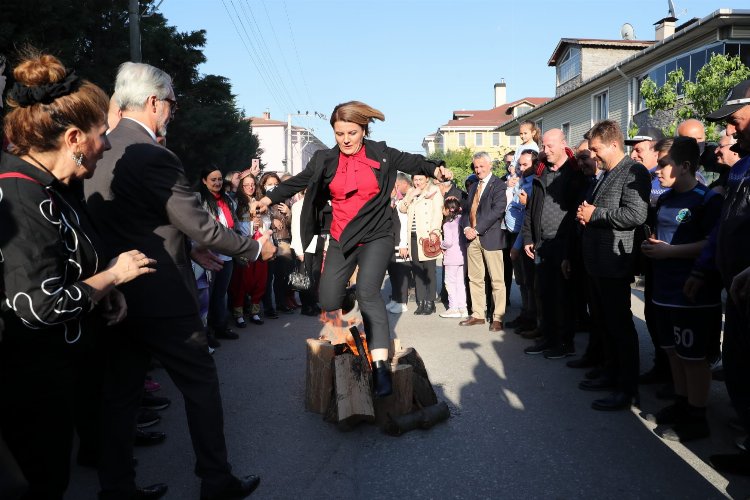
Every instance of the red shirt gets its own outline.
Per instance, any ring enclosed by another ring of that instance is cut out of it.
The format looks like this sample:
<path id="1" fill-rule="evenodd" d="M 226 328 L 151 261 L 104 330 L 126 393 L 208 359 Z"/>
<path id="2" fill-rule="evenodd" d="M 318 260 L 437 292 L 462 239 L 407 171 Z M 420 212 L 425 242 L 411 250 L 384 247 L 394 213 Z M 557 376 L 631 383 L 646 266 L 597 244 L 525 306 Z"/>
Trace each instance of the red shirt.
<path id="1" fill-rule="evenodd" d="M 346 226 L 358 213 L 363 206 L 379 192 L 379 186 L 375 175 L 372 169 L 380 169 L 380 163 L 366 157 L 364 144 L 359 151 L 351 156 L 340 153 L 338 167 L 329 187 L 332 198 L 331 202 L 332 208 L 332 221 L 330 231 L 331 236 L 338 241 Z"/>
<path id="2" fill-rule="evenodd" d="M 234 226 L 234 219 L 230 208 L 224 199 L 222 193 L 211 193 L 214 197 L 216 201 L 218 209 L 222 212 L 227 223 L 227 227 L 232 230 Z M 220 220 L 218 216 L 215 219 Z"/>

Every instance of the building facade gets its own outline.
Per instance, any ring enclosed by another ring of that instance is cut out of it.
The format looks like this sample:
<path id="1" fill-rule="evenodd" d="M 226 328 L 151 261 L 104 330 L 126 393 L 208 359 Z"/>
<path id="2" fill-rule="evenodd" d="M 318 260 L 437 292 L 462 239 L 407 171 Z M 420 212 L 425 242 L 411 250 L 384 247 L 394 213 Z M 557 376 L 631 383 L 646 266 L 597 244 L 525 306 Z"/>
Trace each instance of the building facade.
<path id="1" fill-rule="evenodd" d="M 287 173 L 294 175 L 303 170 L 316 151 L 329 148 L 309 130 L 305 128 L 292 125 L 290 130 L 288 121 L 271 120 L 270 112 L 266 111 L 262 117 L 251 117 L 246 119 L 250 121 L 254 133 L 259 139 L 259 144 L 262 151 L 260 160 L 264 171 L 272 171 L 280 174 Z M 289 151 L 289 143 L 291 139 L 291 155 Z"/>
<path id="2" fill-rule="evenodd" d="M 527 112 L 522 117 L 536 122 L 543 131 L 559 127 L 566 133 L 569 143 L 576 144 L 597 121 L 604 119 L 616 120 L 626 132 L 634 122 L 639 127 L 651 124 L 651 118 L 640 95 L 641 83 L 649 76 L 660 86 L 665 83 L 667 74 L 674 69 L 682 68 L 686 79 L 694 82 L 698 70 L 706 64 L 713 53 L 739 55 L 745 64 L 750 66 L 750 10 L 720 9 L 701 19 L 696 18 L 676 27 L 676 18 L 665 18 L 656 23 L 656 41 L 614 40 L 562 39 L 547 64 L 556 68 L 557 88 L 554 99 Z M 518 134 L 518 123 L 508 122 L 499 127 L 499 131 L 511 135 Z M 596 68 L 607 64 L 608 58 L 609 65 L 595 73 Z"/>
<path id="3" fill-rule="evenodd" d="M 466 110 L 454 111 L 451 120 L 439 127 L 435 133 L 425 136 L 422 145 L 427 156 L 439 152 L 446 153 L 451 150 L 459 150 L 467 147 L 473 151 L 485 151 L 495 158 L 501 158 L 504 153 L 514 148 L 518 143 L 518 137 L 509 135 L 497 129 L 500 125 L 512 121 L 518 116 L 549 100 L 550 98 L 527 97 L 510 103 L 506 102 L 506 83 L 502 81 L 494 86 L 495 107 L 488 110 Z"/>

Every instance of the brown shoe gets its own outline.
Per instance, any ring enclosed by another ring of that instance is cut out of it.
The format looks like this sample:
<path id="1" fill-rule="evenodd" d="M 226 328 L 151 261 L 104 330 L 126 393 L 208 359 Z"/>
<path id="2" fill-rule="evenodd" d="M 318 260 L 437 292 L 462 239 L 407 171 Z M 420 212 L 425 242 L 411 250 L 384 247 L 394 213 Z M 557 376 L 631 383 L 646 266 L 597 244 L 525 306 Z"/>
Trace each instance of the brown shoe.
<path id="1" fill-rule="evenodd" d="M 471 326 L 485 324 L 485 320 L 483 319 L 476 318 L 472 316 L 470 316 L 470 317 L 460 322 L 459 321 L 459 326 Z"/>
<path id="2" fill-rule="evenodd" d="M 489 327 L 489 331 L 494 332 L 504 331 L 503 330 L 503 325 L 502 321 L 499 321 L 496 320 L 492 321 Z"/>

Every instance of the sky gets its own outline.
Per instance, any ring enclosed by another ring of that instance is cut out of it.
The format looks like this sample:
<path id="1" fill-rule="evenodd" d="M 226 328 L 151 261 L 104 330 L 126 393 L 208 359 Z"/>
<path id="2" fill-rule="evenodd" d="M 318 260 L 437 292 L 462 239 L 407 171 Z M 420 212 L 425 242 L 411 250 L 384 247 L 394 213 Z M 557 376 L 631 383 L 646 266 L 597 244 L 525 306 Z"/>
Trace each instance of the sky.
<path id="1" fill-rule="evenodd" d="M 328 118 L 335 105 L 351 100 L 361 100 L 383 112 L 387 120 L 371 125 L 371 137 L 403 151 L 422 152 L 421 141 L 451 119 L 454 110 L 491 109 L 494 105 L 494 84 L 506 80 L 508 103 L 524 97 L 554 97 L 555 72 L 546 64 L 561 38 L 590 38 L 619 39 L 622 24 L 631 23 L 639 40 L 654 40 L 654 23 L 669 15 L 668 0 L 555 0 L 518 1 L 480 0 L 163 0 L 158 11 L 181 33 L 202 29 L 207 31 L 206 62 L 200 68 L 201 73 L 227 76 L 246 116 L 260 116 L 268 109 L 272 119 L 286 120 L 289 113 L 307 116 L 292 116 L 292 124 L 312 129 L 317 137 L 330 147 L 334 141 Z M 720 8 L 743 8 L 740 1 L 674 0 L 678 25 L 694 17 L 702 18 Z"/>

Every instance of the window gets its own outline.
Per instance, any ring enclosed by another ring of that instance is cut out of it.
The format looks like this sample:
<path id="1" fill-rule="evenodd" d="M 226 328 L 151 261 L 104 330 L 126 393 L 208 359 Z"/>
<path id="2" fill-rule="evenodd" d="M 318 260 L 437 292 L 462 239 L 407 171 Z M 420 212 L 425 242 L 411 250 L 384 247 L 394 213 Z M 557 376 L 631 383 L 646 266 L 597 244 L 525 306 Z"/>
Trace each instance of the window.
<path id="1" fill-rule="evenodd" d="M 461 147 L 466 147 L 466 134 L 462 132 L 458 134 L 458 146 Z"/>
<path id="2" fill-rule="evenodd" d="M 517 145 L 518 136 L 512 135 L 510 136 L 509 137 L 509 145 L 513 147 Z"/>
<path id="3" fill-rule="evenodd" d="M 608 90 L 594 95 L 592 98 L 592 122 L 595 123 L 608 118 Z"/>
<path id="4" fill-rule="evenodd" d="M 496 132 L 492 134 L 492 146 L 495 147 L 499 147 L 500 145 L 500 134 Z"/>
<path id="5" fill-rule="evenodd" d="M 565 137 L 566 142 L 570 145 L 570 124 L 571 123 L 567 122 L 561 125 L 561 129 Z"/>
<path id="6" fill-rule="evenodd" d="M 479 132 L 478 132 L 476 133 L 475 134 L 475 145 L 478 146 L 483 146 L 483 133 Z"/>
<path id="7" fill-rule="evenodd" d="M 580 49 L 576 47 L 571 47 L 562 57 L 557 64 L 558 85 L 566 82 L 579 75 L 580 73 Z"/>

